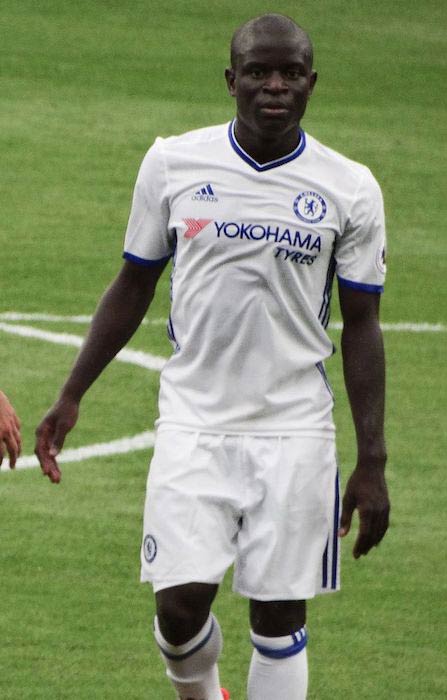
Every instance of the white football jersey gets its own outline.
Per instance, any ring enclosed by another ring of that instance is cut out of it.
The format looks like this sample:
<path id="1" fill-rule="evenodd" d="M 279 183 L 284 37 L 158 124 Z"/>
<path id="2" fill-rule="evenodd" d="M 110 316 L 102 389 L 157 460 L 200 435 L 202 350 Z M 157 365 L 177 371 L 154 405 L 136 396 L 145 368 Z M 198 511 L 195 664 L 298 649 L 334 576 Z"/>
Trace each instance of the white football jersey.
<path id="1" fill-rule="evenodd" d="M 236 142 L 233 123 L 201 129 L 166 139 L 158 138 L 145 156 L 138 175 L 125 241 L 124 258 L 146 266 L 172 255 L 171 312 L 167 327 L 174 351 L 161 374 L 158 424 L 205 431 L 229 433 L 320 434 L 333 432 L 332 395 L 322 364 L 334 351 L 325 329 L 329 320 L 331 289 L 334 272 L 342 285 L 375 293 L 383 290 L 385 233 L 382 195 L 369 169 L 336 153 L 300 130 L 300 145 L 287 156 L 260 166 Z"/>

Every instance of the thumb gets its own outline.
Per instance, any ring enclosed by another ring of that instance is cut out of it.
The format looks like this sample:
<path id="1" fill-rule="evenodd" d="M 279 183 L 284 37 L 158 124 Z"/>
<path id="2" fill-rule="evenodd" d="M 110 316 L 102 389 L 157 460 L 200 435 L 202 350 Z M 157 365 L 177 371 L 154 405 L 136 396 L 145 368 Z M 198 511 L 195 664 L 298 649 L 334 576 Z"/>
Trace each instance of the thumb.
<path id="1" fill-rule="evenodd" d="M 49 452 L 50 456 L 55 457 L 58 455 L 62 448 L 64 443 L 65 437 L 69 429 L 66 423 L 58 422 L 56 425 L 52 441 L 50 445 Z"/>
<path id="2" fill-rule="evenodd" d="M 355 506 L 354 501 L 345 497 L 343 500 L 343 505 L 341 517 L 340 522 L 340 527 L 338 531 L 338 536 L 342 537 L 346 536 L 349 532 L 351 527 L 352 518 Z"/>

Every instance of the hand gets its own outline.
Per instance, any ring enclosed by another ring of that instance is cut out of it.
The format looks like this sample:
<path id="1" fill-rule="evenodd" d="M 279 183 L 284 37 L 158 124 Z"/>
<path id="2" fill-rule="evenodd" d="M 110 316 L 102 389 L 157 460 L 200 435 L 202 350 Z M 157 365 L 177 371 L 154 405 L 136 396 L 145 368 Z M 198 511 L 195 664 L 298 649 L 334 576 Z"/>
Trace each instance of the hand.
<path id="1" fill-rule="evenodd" d="M 360 521 L 359 532 L 353 550 L 353 555 L 356 559 L 368 553 L 372 547 L 377 546 L 383 538 L 388 528 L 390 507 L 387 488 L 383 469 L 374 467 L 357 467 L 351 475 L 347 483 L 343 499 L 343 505 L 339 533 L 340 538 L 346 536 L 350 530 L 353 512 L 357 507 Z"/>
<path id="2" fill-rule="evenodd" d="M 20 454 L 21 450 L 20 422 L 12 406 L 6 396 L 0 390 L 0 466 L 2 463 L 6 450 L 9 455 L 9 465 L 11 469 L 14 469 L 17 459 Z"/>
<path id="3" fill-rule="evenodd" d="M 79 410 L 79 404 L 74 401 L 60 399 L 44 418 L 36 430 L 36 440 L 35 453 L 39 460 L 44 475 L 48 476 L 51 482 L 55 483 L 59 483 L 61 479 L 61 472 L 56 459 L 63 446 L 66 435 L 73 428 L 77 421 Z"/>

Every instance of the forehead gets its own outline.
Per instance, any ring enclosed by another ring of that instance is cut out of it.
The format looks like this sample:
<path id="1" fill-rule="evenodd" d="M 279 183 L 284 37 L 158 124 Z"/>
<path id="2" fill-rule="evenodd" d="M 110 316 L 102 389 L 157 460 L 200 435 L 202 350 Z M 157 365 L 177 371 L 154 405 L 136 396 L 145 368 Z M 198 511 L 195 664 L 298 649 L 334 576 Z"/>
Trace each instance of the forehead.
<path id="1" fill-rule="evenodd" d="M 258 32 L 249 32 L 240 44 L 238 48 L 238 65 L 256 62 L 275 65 L 284 64 L 296 64 L 300 63 L 309 64 L 310 60 L 309 44 L 306 38 L 301 35 L 297 32 Z"/>

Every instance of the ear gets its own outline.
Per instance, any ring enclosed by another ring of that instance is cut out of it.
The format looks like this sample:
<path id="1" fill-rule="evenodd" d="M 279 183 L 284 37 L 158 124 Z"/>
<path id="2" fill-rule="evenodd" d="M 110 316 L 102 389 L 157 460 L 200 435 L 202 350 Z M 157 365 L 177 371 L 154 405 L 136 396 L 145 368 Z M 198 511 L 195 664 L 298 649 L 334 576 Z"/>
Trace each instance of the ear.
<path id="1" fill-rule="evenodd" d="M 318 75 L 316 71 L 312 71 L 310 78 L 310 87 L 309 94 L 312 94 L 314 88 L 318 77 Z"/>
<path id="2" fill-rule="evenodd" d="M 236 82 L 236 78 L 234 69 L 228 67 L 225 71 L 225 78 L 226 80 L 229 93 L 232 97 L 235 97 L 236 93 L 236 88 L 235 84 Z"/>

